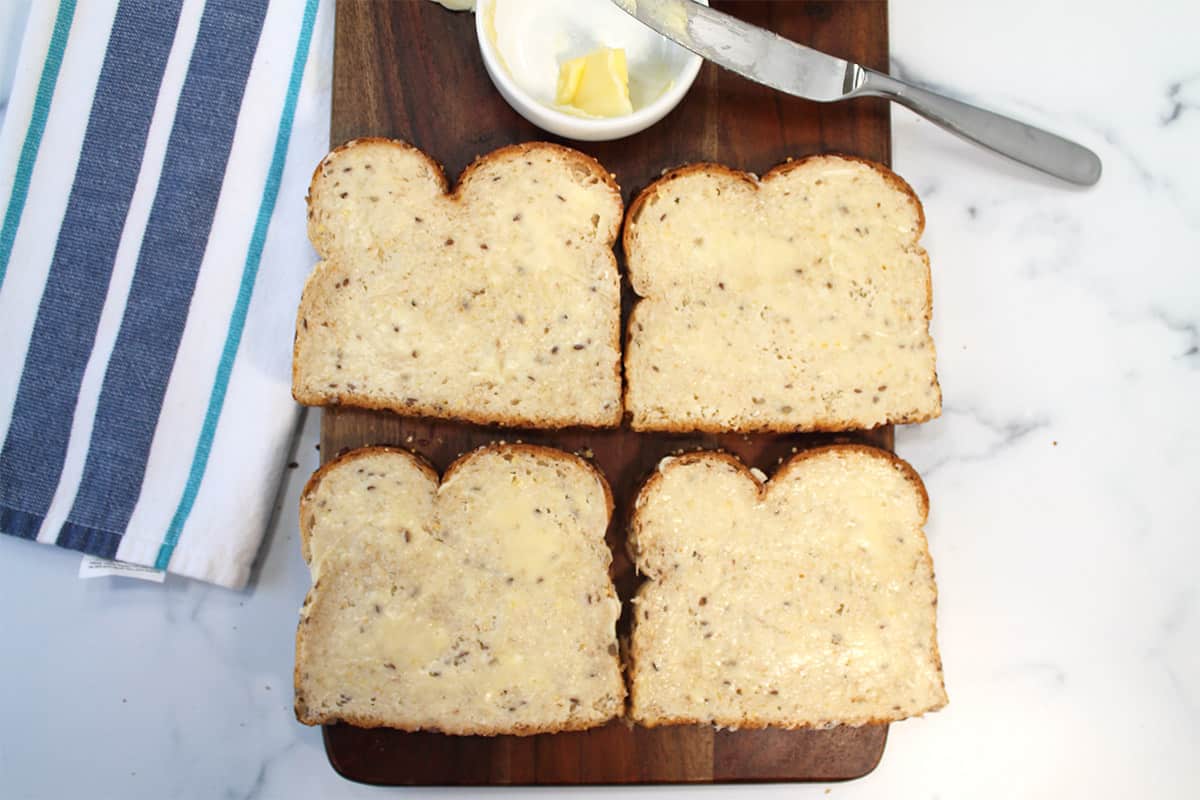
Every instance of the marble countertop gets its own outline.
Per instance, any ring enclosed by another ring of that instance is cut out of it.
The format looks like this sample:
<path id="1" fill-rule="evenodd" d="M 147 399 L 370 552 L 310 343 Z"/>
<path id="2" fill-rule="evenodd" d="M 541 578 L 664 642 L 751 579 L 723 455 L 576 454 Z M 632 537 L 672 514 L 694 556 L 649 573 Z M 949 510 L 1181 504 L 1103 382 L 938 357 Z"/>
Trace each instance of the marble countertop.
<path id="1" fill-rule="evenodd" d="M 1044 125 L 1093 147 L 1104 158 L 1105 176 L 1093 190 L 1072 190 L 961 143 L 899 108 L 895 112 L 895 169 L 912 183 L 925 202 L 934 285 L 934 328 L 946 408 L 941 420 L 897 431 L 897 450 L 923 474 L 933 503 L 928 529 L 940 590 L 940 640 L 950 704 L 943 712 L 893 726 L 882 764 L 864 780 L 834 785 L 726 787 L 706 791 L 746 797 L 1200 797 L 1200 278 L 1200 49 L 1200 6 L 1188 0 L 1131 5 L 1110 0 L 1047 0 L 1034 6 L 949 0 L 893 0 L 891 32 L 895 72 Z M 0 793 L 5 797 L 359 797 L 390 793 L 342 781 L 325 762 L 319 731 L 296 724 L 290 707 L 294 622 L 309 579 L 297 542 L 297 493 L 317 462 L 318 413 L 310 413 L 252 586 L 240 594 L 171 577 L 161 586 L 116 579 L 75 580 L 79 554 L 1 538 Z M 700 789 L 572 790 L 573 796 L 675 796 Z M 0 12 L 0 43 L 8 43 L 24 2 Z M 8 77 L 11 47 L 0 46 L 0 77 Z"/>

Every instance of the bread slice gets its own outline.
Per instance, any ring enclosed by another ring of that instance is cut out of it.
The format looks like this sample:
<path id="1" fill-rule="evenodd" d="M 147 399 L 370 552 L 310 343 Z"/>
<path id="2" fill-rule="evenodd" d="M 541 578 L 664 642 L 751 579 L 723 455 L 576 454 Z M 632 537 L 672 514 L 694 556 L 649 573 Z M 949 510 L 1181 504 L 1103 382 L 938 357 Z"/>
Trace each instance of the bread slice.
<path id="1" fill-rule="evenodd" d="M 353 451 L 316 472 L 301 499 L 302 548 L 314 581 L 303 607 L 296 643 L 295 704 L 297 719 L 308 725 L 343 721 L 358 726 L 464 734 L 526 734 L 592 728 L 622 713 L 625 695 L 614 628 L 621 608 L 608 573 L 611 555 L 604 538 L 613 505 L 607 484 L 598 472 L 576 456 L 527 444 L 484 447 L 456 461 L 439 485 L 436 471 L 406 451 L 378 447 Z"/>
<path id="2" fill-rule="evenodd" d="M 883 166 L 856 158 L 825 155 L 781 164 L 761 178 L 711 163 L 680 168 L 647 187 L 631 206 L 623 237 L 632 289 L 643 298 L 632 311 L 625 363 L 628 386 L 624 402 L 638 430 L 768 431 L 865 429 L 889 423 L 925 421 L 941 413 L 934 347 L 928 331 L 931 304 L 928 256 L 918 243 L 924 223 L 921 205 L 909 186 Z"/>
<path id="3" fill-rule="evenodd" d="M 821 728 L 892 721 L 938 709 L 946 703 L 935 631 L 936 586 L 922 525 L 929 505 L 920 479 L 908 465 L 885 452 L 849 444 L 803 452 L 784 464 L 769 483 L 731 456 L 707 451 L 664 460 L 638 496 L 629 543 L 637 568 L 649 578 L 635 598 L 631 654 L 631 717 L 645 726 L 702 722 L 730 728 Z"/>
<path id="4" fill-rule="evenodd" d="M 475 422 L 544 427 L 615 426 L 621 418 L 619 279 L 612 247 L 622 216 L 622 200 L 613 179 L 593 158 L 555 144 L 535 143 L 506 147 L 479 158 L 465 171 L 451 194 L 441 168 L 425 154 L 404 142 L 360 138 L 333 150 L 316 169 L 308 195 L 309 237 L 322 258 L 305 285 L 297 319 L 292 392 L 301 404 L 387 408 L 402 414 L 461 418 Z"/>

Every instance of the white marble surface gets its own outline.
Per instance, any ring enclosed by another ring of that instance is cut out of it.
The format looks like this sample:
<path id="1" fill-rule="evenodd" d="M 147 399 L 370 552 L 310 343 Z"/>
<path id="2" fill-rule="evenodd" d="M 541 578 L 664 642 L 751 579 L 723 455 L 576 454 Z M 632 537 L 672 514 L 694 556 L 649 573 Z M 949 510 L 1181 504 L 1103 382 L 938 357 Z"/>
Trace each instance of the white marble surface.
<path id="1" fill-rule="evenodd" d="M 704 792 L 749 797 L 1200 797 L 1200 362 L 1200 49 L 1200 7 L 1189 0 L 1135 4 L 1086 0 L 1045 0 L 1035 5 L 929 0 L 892 0 L 892 42 L 898 71 L 1057 129 L 1095 148 L 1106 162 L 1104 180 L 1092 191 L 1070 190 L 958 143 L 900 109 L 895 112 L 895 165 L 925 199 L 935 292 L 935 329 L 946 408 L 941 420 L 898 432 L 898 450 L 925 475 L 933 508 L 928 528 L 941 591 L 940 637 L 951 704 L 939 714 L 894 726 L 880 768 L 862 780 L 838 785 L 729 787 Z M 0 709 L 0 797 L 360 797 L 390 793 L 343 782 L 325 763 L 319 735 L 291 718 L 292 626 L 308 580 L 297 546 L 296 502 L 301 482 L 317 463 L 315 413 L 304 428 L 277 521 L 252 588 L 239 594 L 169 577 L 164 586 L 75 578 L 79 555 L 0 538 Z M 678 796 L 698 789 L 582 790 L 574 796 Z"/>

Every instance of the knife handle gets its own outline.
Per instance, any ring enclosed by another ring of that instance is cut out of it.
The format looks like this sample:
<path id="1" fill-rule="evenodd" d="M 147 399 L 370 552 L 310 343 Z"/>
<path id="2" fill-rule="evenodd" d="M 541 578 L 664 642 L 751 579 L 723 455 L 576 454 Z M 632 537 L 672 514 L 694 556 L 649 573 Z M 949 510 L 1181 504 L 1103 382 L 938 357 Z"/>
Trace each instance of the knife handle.
<path id="1" fill-rule="evenodd" d="M 862 68 L 862 73 L 852 96 L 863 95 L 885 97 L 901 104 L 954 134 L 1029 166 L 1078 185 L 1091 186 L 1099 180 L 1102 168 L 1100 158 L 1091 150 L 1056 135 L 1005 116 L 952 99 L 882 73 Z"/>

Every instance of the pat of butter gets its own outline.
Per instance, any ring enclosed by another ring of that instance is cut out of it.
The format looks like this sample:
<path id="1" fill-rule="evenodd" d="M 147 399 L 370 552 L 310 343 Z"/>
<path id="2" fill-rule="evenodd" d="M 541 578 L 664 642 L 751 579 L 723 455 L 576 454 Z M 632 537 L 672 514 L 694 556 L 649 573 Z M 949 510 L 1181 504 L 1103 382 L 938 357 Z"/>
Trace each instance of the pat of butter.
<path id="1" fill-rule="evenodd" d="M 602 48 L 587 55 L 567 61 L 561 65 L 556 95 L 556 103 L 587 115 L 598 117 L 614 117 L 632 113 L 633 109 L 629 93 L 629 82 L 625 51 L 619 48 Z"/>

